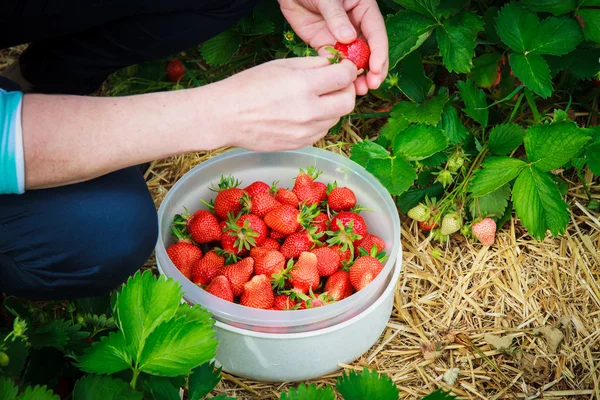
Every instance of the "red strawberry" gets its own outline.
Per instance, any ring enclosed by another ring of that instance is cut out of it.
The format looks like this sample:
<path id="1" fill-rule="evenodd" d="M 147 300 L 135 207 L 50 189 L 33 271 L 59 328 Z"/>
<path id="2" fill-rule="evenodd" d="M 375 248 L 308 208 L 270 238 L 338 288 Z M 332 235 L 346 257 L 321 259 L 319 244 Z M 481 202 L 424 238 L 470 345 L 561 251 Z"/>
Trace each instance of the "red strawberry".
<path id="1" fill-rule="evenodd" d="M 191 273 L 192 281 L 198 285 L 208 285 L 212 281 L 214 277 L 218 275 L 221 268 L 225 263 L 225 258 L 219 255 L 214 251 L 210 251 L 205 254 L 203 258 L 198 261 L 193 265 Z"/>
<path id="2" fill-rule="evenodd" d="M 326 293 L 318 294 L 313 293 L 311 289 L 309 295 L 306 295 L 297 293 L 296 295 L 302 299 L 299 309 L 307 309 L 321 307 L 332 302 L 333 299 Z"/>
<path id="3" fill-rule="evenodd" d="M 323 233 L 327 231 L 328 229 L 329 222 L 329 218 L 326 213 L 321 212 L 313 219 L 311 225 L 315 227 L 316 227 L 316 229 L 315 233 Z"/>
<path id="4" fill-rule="evenodd" d="M 497 226 L 495 221 L 488 217 L 472 225 L 472 233 L 482 244 L 490 246 L 494 244 Z"/>
<path id="5" fill-rule="evenodd" d="M 279 188 L 275 197 L 276 200 L 282 204 L 285 204 L 293 206 L 297 208 L 299 203 L 298 197 L 291 191 L 287 189 L 283 188 Z"/>
<path id="6" fill-rule="evenodd" d="M 317 256 L 317 267 L 320 277 L 324 277 L 329 276 L 333 274 L 337 271 L 339 267 L 341 262 L 341 258 L 339 253 L 335 250 L 329 247 L 325 246 L 313 249 L 311 252 Z"/>
<path id="7" fill-rule="evenodd" d="M 291 277 L 290 282 L 293 288 L 293 291 L 304 294 L 308 292 L 309 290 L 317 288 L 320 282 L 317 266 L 317 259 L 316 255 L 308 252 L 303 252 L 290 272 Z"/>
<path id="8" fill-rule="evenodd" d="M 168 79 L 172 82 L 178 82 L 186 73 L 185 67 L 182 62 L 178 59 L 174 59 L 167 64 L 166 68 Z"/>
<path id="9" fill-rule="evenodd" d="M 231 284 L 228 278 L 224 276 L 217 276 L 210 283 L 206 288 L 206 291 L 214 295 L 227 301 L 234 302 L 234 297 Z"/>
<path id="10" fill-rule="evenodd" d="M 246 212 L 256 215 L 262 218 L 269 212 L 281 205 L 270 193 L 266 192 L 267 193 L 259 193 L 251 197 L 245 196 L 243 200 L 244 204 L 244 208 Z"/>
<path id="11" fill-rule="evenodd" d="M 330 227 L 331 231 L 335 232 L 341 229 L 337 221 L 340 221 L 346 228 L 352 221 L 352 228 L 354 232 L 362 237 L 366 236 L 367 232 L 367 226 L 363 218 L 359 215 L 353 212 L 340 212 L 334 216 L 330 222 Z"/>
<path id="12" fill-rule="evenodd" d="M 249 249 L 243 246 L 240 248 L 239 238 L 237 232 L 230 229 L 226 229 L 222 234 L 220 239 L 222 249 L 227 253 L 228 259 L 236 259 L 230 256 L 241 257 L 248 255 Z"/>
<path id="13" fill-rule="evenodd" d="M 264 248 L 266 248 L 279 251 L 278 250 L 280 249 L 280 245 L 278 241 L 270 237 L 263 242 L 263 243 L 261 247 Z M 274 231 L 271 231 L 271 233 L 272 235 Z"/>
<path id="14" fill-rule="evenodd" d="M 312 189 L 309 196 L 306 200 L 306 204 L 317 204 L 322 202 L 327 199 L 327 187 L 324 183 L 320 182 L 313 182 Z"/>
<path id="15" fill-rule="evenodd" d="M 287 295 L 279 295 L 275 296 L 274 301 L 273 308 L 277 310 L 291 310 L 295 308 L 297 304 L 297 302 L 289 296 Z"/>
<path id="16" fill-rule="evenodd" d="M 342 263 L 344 262 L 348 262 L 350 261 L 352 256 L 351 251 L 349 247 L 346 248 L 346 250 L 342 250 L 343 246 L 341 245 L 332 245 L 334 246 L 330 246 L 330 248 L 336 251 L 340 256 L 340 263 L 339 268 L 343 267 Z"/>
<path id="17" fill-rule="evenodd" d="M 301 169 L 300 173 L 297 177 L 292 191 L 298 198 L 299 202 L 310 205 L 319 203 L 326 199 L 326 192 L 327 188 L 325 184 L 313 181 L 322 173 L 311 165 L 306 171 Z"/>
<path id="18" fill-rule="evenodd" d="M 364 256 L 358 258 L 351 267 L 349 275 L 353 287 L 358 291 L 362 289 L 375 279 L 378 274 L 383 270 L 383 266 L 378 259 L 370 256 Z"/>
<path id="19" fill-rule="evenodd" d="M 222 234 L 227 228 L 227 222 L 228 221 L 224 220 L 220 222 L 219 223 L 219 228 Z"/>
<path id="20" fill-rule="evenodd" d="M 364 248 L 369 254 L 375 244 L 377 248 L 377 253 L 381 252 L 385 249 L 386 245 L 382 239 L 377 236 L 367 233 L 365 237 L 357 242 L 356 245 L 357 248 Z"/>
<path id="21" fill-rule="evenodd" d="M 278 251 L 269 249 L 263 247 L 253 248 L 249 255 L 254 259 L 254 273 L 257 275 L 266 275 L 269 277 L 274 274 L 278 273 L 284 269 L 286 264 L 284 256 Z"/>
<path id="22" fill-rule="evenodd" d="M 257 182 L 254 182 L 244 189 L 244 191 L 245 191 L 252 196 L 255 196 L 260 193 L 267 193 L 271 190 L 271 186 L 270 186 L 264 182 L 260 181 L 255 181 Z"/>
<path id="23" fill-rule="evenodd" d="M 222 267 L 218 275 L 227 277 L 231 284 L 233 295 L 237 297 L 242 295 L 244 288 L 244 284 L 249 281 L 254 269 L 254 261 L 251 257 L 247 257 L 236 263 Z"/>
<path id="24" fill-rule="evenodd" d="M 286 235 L 275 230 L 271 230 L 269 238 L 275 240 L 275 241 L 283 239 L 285 239 Z"/>
<path id="25" fill-rule="evenodd" d="M 425 221 L 419 221 L 418 226 L 419 224 L 419 228 L 423 231 L 429 231 L 438 227 L 438 225 L 435 221 L 433 217 L 432 217 Z"/>
<path id="26" fill-rule="evenodd" d="M 240 182 L 236 180 L 231 176 L 226 177 L 222 177 L 219 183 L 216 187 L 212 185 L 211 190 L 218 192 L 218 193 L 214 201 L 214 209 L 216 216 L 223 220 L 227 219 L 229 214 L 231 213 L 235 215 L 241 211 L 242 207 L 242 199 L 245 193 L 242 189 L 238 188 Z"/>
<path id="27" fill-rule="evenodd" d="M 273 307 L 274 301 L 274 296 L 269 278 L 265 275 L 255 275 L 249 282 L 245 283 L 243 293 L 240 300 L 240 304 L 249 307 L 261 309 L 269 309 Z"/>
<path id="28" fill-rule="evenodd" d="M 251 214 L 246 214 L 237 219 L 236 225 L 242 230 L 249 228 L 258 235 L 255 238 L 254 236 L 255 246 L 261 246 L 269 235 L 268 229 L 266 225 L 263 220 L 259 217 L 255 215 Z"/>
<path id="29" fill-rule="evenodd" d="M 371 55 L 370 49 L 367 43 L 361 38 L 357 38 L 356 40 L 349 44 L 345 44 L 338 42 L 335 44 L 334 49 L 341 53 L 343 57 L 348 59 L 353 62 L 356 66 L 358 70 L 366 70 L 369 65 L 370 53 Z"/>
<path id="30" fill-rule="evenodd" d="M 341 270 L 339 270 L 329 277 L 325 285 L 324 291 L 336 301 L 341 300 L 353 294 L 353 289 L 348 272 Z"/>
<path id="31" fill-rule="evenodd" d="M 334 182 L 334 185 L 328 185 L 328 195 L 327 202 L 330 209 L 336 212 L 344 211 L 348 211 L 353 208 L 356 204 L 356 198 L 354 192 L 350 189 L 346 187 L 337 187 Z"/>
<path id="32" fill-rule="evenodd" d="M 314 246 L 316 241 L 318 241 L 318 238 L 307 231 L 297 232 L 292 233 L 286 238 L 281 246 L 280 250 L 281 254 L 286 258 L 284 259 L 298 258 L 302 252 L 311 250 Z"/>
<path id="33" fill-rule="evenodd" d="M 221 234 L 221 230 L 219 226 L 219 222 L 215 215 L 208 211 L 204 210 L 199 210 L 190 217 L 187 222 L 187 228 L 193 240 L 198 243 L 208 243 L 220 240 Z"/>
<path id="34" fill-rule="evenodd" d="M 268 227 L 282 234 L 287 235 L 297 231 L 302 226 L 308 225 L 317 214 L 316 205 L 309 207 L 303 207 L 300 211 L 296 208 L 287 204 L 283 204 L 270 212 L 265 216 L 264 221 Z"/>
<path id="35" fill-rule="evenodd" d="M 173 227 L 172 226 L 172 231 L 179 240 L 178 242 L 168 247 L 166 250 L 169 257 L 173 263 L 177 268 L 186 278 L 190 279 L 193 265 L 199 260 L 201 259 L 203 254 L 201 249 L 190 242 L 180 231 Z"/>

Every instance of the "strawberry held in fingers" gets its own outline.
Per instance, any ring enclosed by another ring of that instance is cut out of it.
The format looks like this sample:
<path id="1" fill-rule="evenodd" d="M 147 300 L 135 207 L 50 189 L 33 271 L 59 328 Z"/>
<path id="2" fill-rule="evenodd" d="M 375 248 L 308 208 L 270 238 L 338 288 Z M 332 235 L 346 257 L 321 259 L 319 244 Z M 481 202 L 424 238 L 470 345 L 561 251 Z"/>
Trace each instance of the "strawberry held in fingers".
<path id="1" fill-rule="evenodd" d="M 274 294 L 271 287 L 271 283 L 269 279 L 266 275 L 255 275 L 249 282 L 245 283 L 243 293 L 240 300 L 240 304 L 249 307 L 260 309 L 269 309 L 273 307 L 274 301 Z"/>
<path id="2" fill-rule="evenodd" d="M 222 220 L 227 219 L 229 213 L 237 214 L 242 208 L 242 199 L 245 193 L 242 189 L 238 188 L 240 182 L 236 180 L 231 176 L 226 177 L 222 177 L 218 185 L 211 187 L 211 190 L 218 192 L 218 193 L 214 201 L 214 210 L 216 215 Z"/>
<path id="3" fill-rule="evenodd" d="M 206 291 L 218 297 L 227 301 L 234 302 L 234 297 L 231 284 L 229 280 L 224 276 L 217 276 L 210 283 L 206 288 Z"/>
<path id="4" fill-rule="evenodd" d="M 233 293 L 235 297 L 241 296 L 243 292 L 245 283 L 249 281 L 254 271 L 254 261 L 250 256 L 234 264 L 227 265 L 221 268 L 218 275 L 220 276 L 224 276 L 230 281 Z"/>
<path id="5" fill-rule="evenodd" d="M 358 70 L 367 70 L 369 63 L 370 56 L 371 52 L 369 47 L 366 41 L 360 38 L 358 38 L 350 44 L 346 44 L 339 42 L 335 43 L 334 49 L 340 53 L 342 58 L 346 58 L 353 62 L 356 66 Z"/>
<path id="6" fill-rule="evenodd" d="M 214 250 L 206 253 L 203 258 L 198 261 L 193 265 L 191 275 L 193 282 L 198 285 L 207 285 L 218 275 L 221 268 L 225 263 L 225 258 L 221 256 Z"/>

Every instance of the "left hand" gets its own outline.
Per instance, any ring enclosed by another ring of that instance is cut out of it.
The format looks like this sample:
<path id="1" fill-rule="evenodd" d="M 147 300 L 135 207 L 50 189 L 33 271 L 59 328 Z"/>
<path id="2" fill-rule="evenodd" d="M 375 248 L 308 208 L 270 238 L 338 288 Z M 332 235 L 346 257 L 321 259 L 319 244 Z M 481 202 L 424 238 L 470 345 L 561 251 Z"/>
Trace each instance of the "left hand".
<path id="1" fill-rule="evenodd" d="M 336 42 L 349 43 L 356 39 L 358 35 L 362 34 L 366 40 L 371 50 L 368 73 L 357 78 L 355 82 L 356 94 L 365 95 L 369 89 L 377 89 L 388 75 L 388 37 L 383 17 L 375 0 L 279 0 L 282 13 L 300 38 L 319 51 L 320 55 L 331 56 L 323 47 L 328 46 L 334 46 Z"/>

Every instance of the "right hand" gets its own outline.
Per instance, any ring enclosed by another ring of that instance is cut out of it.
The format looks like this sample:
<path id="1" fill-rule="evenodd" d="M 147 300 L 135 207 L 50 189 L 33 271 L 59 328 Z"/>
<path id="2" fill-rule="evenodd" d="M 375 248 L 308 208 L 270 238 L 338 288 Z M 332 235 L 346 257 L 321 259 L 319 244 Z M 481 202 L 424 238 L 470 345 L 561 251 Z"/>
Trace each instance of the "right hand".
<path id="1" fill-rule="evenodd" d="M 255 151 L 276 151 L 291 150 L 312 145 L 327 134 L 328 130 L 338 122 L 339 118 L 354 111 L 356 96 L 354 84 L 357 76 L 357 69 L 351 61 L 345 60 L 338 64 L 331 64 L 326 57 L 303 57 L 272 61 L 244 71 L 216 84 L 219 90 L 217 99 L 228 109 L 227 121 L 224 121 L 229 136 L 227 145 Z"/>

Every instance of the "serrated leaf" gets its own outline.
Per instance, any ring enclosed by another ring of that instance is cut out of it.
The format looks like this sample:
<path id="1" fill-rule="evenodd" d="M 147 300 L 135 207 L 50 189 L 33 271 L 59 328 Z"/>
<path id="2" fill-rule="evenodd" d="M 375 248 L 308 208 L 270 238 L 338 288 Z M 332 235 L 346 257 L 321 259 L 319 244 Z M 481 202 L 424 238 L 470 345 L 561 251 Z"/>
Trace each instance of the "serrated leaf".
<path id="1" fill-rule="evenodd" d="M 500 9 L 495 6 L 487 8 L 483 16 L 484 26 L 484 33 L 486 38 L 488 42 L 493 43 L 499 43 L 501 40 L 496 30 L 495 25 L 495 19 Z"/>
<path id="2" fill-rule="evenodd" d="M 593 144 L 587 147 L 586 152 L 586 160 L 588 167 L 592 172 L 595 176 L 600 176 L 600 143 L 596 143 L 598 144 Z"/>
<path id="3" fill-rule="evenodd" d="M 476 39 L 479 32 L 483 30 L 483 24 L 481 18 L 475 14 L 466 12 L 462 12 L 446 20 L 441 27 L 436 28 L 437 39 L 444 65 L 450 72 L 465 73 L 470 71 L 472 66 L 472 60 L 475 53 Z"/>
<path id="4" fill-rule="evenodd" d="M 291 388 L 286 392 L 281 392 L 280 400 L 334 400 L 335 394 L 332 389 L 328 386 L 323 387 L 318 389 L 314 383 L 307 387 L 303 382 L 296 388 Z"/>
<path id="5" fill-rule="evenodd" d="M 402 158 L 393 158 L 389 157 L 384 159 L 373 159 L 368 162 L 366 170 L 374 175 L 392 195 L 400 195 L 410 188 L 417 177 L 416 172 L 412 165 Z"/>
<path id="6" fill-rule="evenodd" d="M 441 92 L 435 97 L 427 100 L 423 103 L 416 103 L 408 101 L 403 101 L 395 105 L 392 109 L 392 115 L 399 114 L 409 121 L 415 123 L 424 123 L 428 125 L 437 125 L 441 119 L 441 115 L 445 105 L 449 100 L 447 92 Z"/>
<path id="7" fill-rule="evenodd" d="M 29 341 L 34 348 L 50 347 L 54 347 L 59 349 L 63 349 L 69 338 L 67 334 L 67 328 L 72 325 L 72 323 L 63 319 L 53 319 L 48 322 L 40 326 L 33 332 L 29 335 Z"/>
<path id="8" fill-rule="evenodd" d="M 452 144 L 459 144 L 466 138 L 469 132 L 460 119 L 458 112 L 452 104 L 447 103 L 442 113 L 441 120 L 437 127 L 443 130 L 449 143 Z"/>
<path id="9" fill-rule="evenodd" d="M 497 53 L 487 53 L 478 57 L 473 60 L 473 68 L 471 72 L 471 77 L 478 87 L 489 88 L 498 84 L 499 84 L 501 76 L 500 62 L 501 54 Z"/>
<path id="10" fill-rule="evenodd" d="M 577 51 L 575 51 L 563 56 L 556 56 L 544 55 L 543 57 L 548 65 L 550 70 L 550 74 L 553 79 L 556 75 L 560 72 L 569 68 L 574 60 L 573 56 Z"/>
<path id="11" fill-rule="evenodd" d="M 132 368 L 132 361 L 131 356 L 128 352 L 126 347 L 125 340 L 121 332 L 111 332 L 108 336 L 102 337 L 100 341 L 95 343 L 89 348 L 85 352 L 79 361 L 78 367 L 84 371 L 90 373 L 107 374 L 111 374 L 128 369 Z"/>
<path id="12" fill-rule="evenodd" d="M 466 0 L 444 0 L 443 2 L 441 1 L 438 7 L 438 14 L 445 17 L 448 17 L 458 12 L 466 6 Z"/>
<path id="13" fill-rule="evenodd" d="M 569 220 L 568 205 L 563 199 L 556 184 L 548 174 L 533 166 L 523 170 L 515 182 L 512 197 L 516 214 L 527 229 L 530 235 L 539 240 L 543 239 L 548 229 L 554 237 L 564 232 Z"/>
<path id="14" fill-rule="evenodd" d="M 521 4 L 525 7 L 532 11 L 537 12 L 546 12 L 551 13 L 555 15 L 559 15 L 567 13 L 575 10 L 577 6 L 576 0 L 521 0 Z"/>
<path id="15" fill-rule="evenodd" d="M 0 399 L 5 400 L 13 400 L 16 398 L 18 391 L 18 387 L 16 387 L 11 379 L 7 377 L 0 376 Z"/>
<path id="16" fill-rule="evenodd" d="M 591 140 L 589 136 L 573 122 L 559 122 L 557 123 L 531 126 L 527 129 L 525 139 L 525 148 L 529 161 L 535 165 L 540 171 L 549 171 L 560 167 L 576 156 L 585 143 Z"/>
<path id="17" fill-rule="evenodd" d="M 213 37 L 205 42 L 202 46 L 200 51 L 207 63 L 212 66 L 218 66 L 227 64 L 238 50 L 241 45 L 241 35 L 232 29 L 229 29 Z"/>
<path id="18" fill-rule="evenodd" d="M 221 368 L 215 369 L 214 361 L 210 363 L 205 363 L 193 370 L 189 380 L 189 389 L 188 394 L 189 400 L 199 400 L 211 392 L 221 379 Z"/>
<path id="19" fill-rule="evenodd" d="M 443 391 L 442 389 L 438 389 L 422 399 L 423 400 L 452 400 L 456 399 L 456 395 L 455 397 L 451 392 Z"/>
<path id="20" fill-rule="evenodd" d="M 0 367 L 0 376 L 16 377 L 20 375 L 24 368 L 27 357 L 29 354 L 29 347 L 21 338 L 11 341 L 5 342 L 6 347 L 4 351 L 8 356 L 10 360 L 9 364 L 4 367 Z M 0 344 L 3 338 L 0 334 Z"/>
<path id="21" fill-rule="evenodd" d="M 437 22 L 434 20 L 412 11 L 401 11 L 385 20 L 389 43 L 389 66 L 390 70 L 394 69 L 396 66 L 404 57 L 417 48 L 428 38 Z"/>
<path id="22" fill-rule="evenodd" d="M 401 132 L 397 135 L 394 141 L 394 154 L 405 157 L 409 160 L 422 160 L 446 148 L 447 144 L 446 138 L 443 131 L 435 127 L 422 124 L 418 124 L 412 126 Z"/>
<path id="23" fill-rule="evenodd" d="M 464 112 L 471 118 L 476 121 L 484 127 L 487 127 L 489 113 L 486 107 L 488 106 L 485 94 L 481 89 L 477 88 L 475 84 L 472 81 L 468 80 L 466 81 L 461 81 L 456 84 L 459 90 L 462 99 L 465 105 Z"/>
<path id="24" fill-rule="evenodd" d="M 507 155 L 518 147 L 523 141 L 525 134 L 524 128 L 516 124 L 510 123 L 508 124 L 503 124 L 495 126 L 490 133 L 488 141 L 488 147 L 491 153 L 495 155 Z"/>
<path id="25" fill-rule="evenodd" d="M 600 42 L 600 10 L 594 9 L 583 9 L 577 11 L 576 15 L 579 16 L 582 23 L 583 29 L 584 34 L 586 39 L 596 42 Z"/>
<path id="26" fill-rule="evenodd" d="M 399 197 L 398 196 L 397 203 L 401 211 L 405 214 L 412 208 L 424 200 L 426 196 L 431 199 L 436 198 L 441 198 L 444 192 L 443 186 L 439 183 L 435 183 L 423 189 L 419 188 L 414 188 L 410 189 Z"/>
<path id="27" fill-rule="evenodd" d="M 365 140 L 353 145 L 350 151 L 350 159 L 353 161 L 366 168 L 367 165 L 370 160 L 380 158 L 385 158 L 389 157 L 390 153 L 386 149 L 379 145 L 371 141 Z"/>
<path id="28" fill-rule="evenodd" d="M 600 65 L 598 61 L 600 58 L 600 48 L 593 49 L 578 49 L 571 53 L 563 57 L 571 57 L 571 62 L 568 67 L 568 71 L 577 78 L 582 79 L 588 79 L 596 76 L 600 70 Z"/>
<path id="29" fill-rule="evenodd" d="M 540 22 L 536 29 L 536 33 L 535 38 L 532 42 L 532 47 L 527 49 L 526 53 L 537 54 L 546 54 L 560 56 L 568 53 L 574 50 L 579 43 L 584 39 L 579 25 L 574 19 L 567 17 L 548 17 Z"/>
<path id="30" fill-rule="evenodd" d="M 532 48 L 537 32 L 537 27 L 539 23 L 538 17 L 534 14 L 524 9 L 515 3 L 512 2 L 507 4 L 501 9 L 496 18 L 496 31 L 503 42 L 511 49 L 522 54 Z"/>
<path id="31" fill-rule="evenodd" d="M 362 400 L 366 399 L 373 400 L 398 400 L 399 396 L 399 390 L 391 379 L 385 374 L 378 374 L 377 371 L 370 371 L 366 368 L 363 368 L 363 372 L 359 373 L 352 371 L 348 373 L 344 373 L 340 379 L 336 382 L 336 387 L 345 400 Z"/>
<path id="32" fill-rule="evenodd" d="M 142 400 L 142 394 L 133 390 L 129 384 L 119 379 L 113 378 L 107 376 L 93 375 L 88 375 L 77 381 L 73 391 L 73 400 Z"/>
<path id="33" fill-rule="evenodd" d="M 527 165 L 524 161 L 509 157 L 492 157 L 485 160 L 482 165 L 482 169 L 476 172 L 470 183 L 469 190 L 474 196 L 482 196 L 495 191 L 517 177 L 520 173 Z"/>
<path id="34" fill-rule="evenodd" d="M 403 117 L 403 116 L 398 114 L 398 115 L 390 117 L 385 125 L 381 128 L 380 134 L 390 141 L 393 142 L 393 141 L 397 134 L 401 132 L 410 126 L 410 122 Z M 388 155 L 386 154 L 384 157 Z"/>
<path id="35" fill-rule="evenodd" d="M 33 387 L 31 386 L 26 387 L 26 389 L 15 399 L 20 400 L 60 400 L 59 396 L 55 394 L 45 386 L 39 386 L 37 385 Z M 77 398 L 73 400 L 78 400 Z"/>
<path id="36" fill-rule="evenodd" d="M 398 86 L 402 93 L 412 100 L 418 102 L 424 102 L 433 83 L 430 79 L 425 76 L 422 59 L 418 52 L 412 52 L 399 63 L 400 74 Z"/>
<path id="37" fill-rule="evenodd" d="M 146 400 L 181 400 L 180 391 L 180 387 L 174 385 L 171 379 L 167 378 L 149 375 L 143 382 L 144 398 Z"/>
<path id="38" fill-rule="evenodd" d="M 440 151 L 424 159 L 420 160 L 420 164 L 427 167 L 438 167 L 440 166 L 448 160 L 448 156 L 444 151 Z"/>
<path id="39" fill-rule="evenodd" d="M 429 17 L 436 19 L 438 15 L 438 8 L 440 5 L 440 0 L 393 0 L 397 3 L 401 5 L 405 8 L 409 10 L 414 11 Z"/>
<path id="40" fill-rule="evenodd" d="M 553 90 L 549 66 L 546 62 L 540 55 L 534 54 L 525 55 L 512 53 L 509 58 L 511 67 L 515 76 L 521 80 L 525 86 L 543 98 L 547 98 L 552 94 Z"/>
<path id="41" fill-rule="evenodd" d="M 138 362 L 146 339 L 149 335 L 158 325 L 174 316 L 177 311 L 182 297 L 181 286 L 173 278 L 167 280 L 163 275 L 158 279 L 153 276 L 151 271 L 147 270 L 143 274 L 138 271 L 134 276 L 130 278 L 117 296 L 116 312 L 120 329 L 124 337 L 129 352 L 132 356 L 134 361 Z"/>
<path id="42" fill-rule="evenodd" d="M 147 338 L 139 362 L 139 369 L 147 373 L 166 376 L 188 375 L 192 369 L 212 359 L 216 355 L 217 342 L 214 336 L 215 332 L 212 328 L 213 322 L 209 320 L 199 321 L 188 321 L 185 316 L 165 321 L 156 327 Z"/>
<path id="43" fill-rule="evenodd" d="M 507 206 L 511 193 L 509 185 L 505 185 L 500 188 L 488 194 L 478 197 L 474 197 L 469 206 L 470 213 L 473 218 L 484 217 L 492 215 L 498 218 L 503 216 Z"/>

